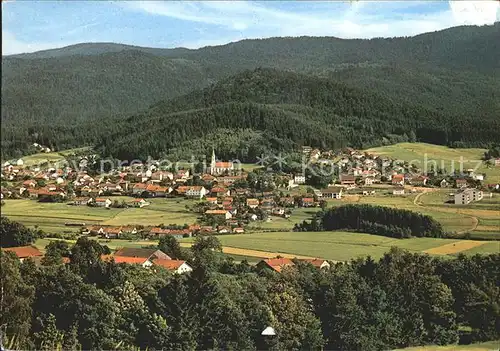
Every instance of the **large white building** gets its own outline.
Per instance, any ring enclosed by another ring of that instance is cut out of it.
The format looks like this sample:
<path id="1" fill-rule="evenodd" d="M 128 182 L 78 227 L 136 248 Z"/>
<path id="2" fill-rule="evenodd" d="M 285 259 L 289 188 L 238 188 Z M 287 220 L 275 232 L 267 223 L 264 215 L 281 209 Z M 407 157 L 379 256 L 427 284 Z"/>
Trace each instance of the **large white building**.
<path id="1" fill-rule="evenodd" d="M 219 175 L 223 174 L 227 172 L 231 172 L 234 170 L 234 166 L 233 162 L 217 162 L 216 159 L 215 152 L 213 149 L 212 154 L 210 166 L 208 169 L 208 173 L 212 175 Z"/>
<path id="2" fill-rule="evenodd" d="M 473 188 L 467 188 L 462 190 L 455 194 L 454 199 L 454 203 L 456 204 L 465 205 L 463 204 L 468 204 L 475 201 L 480 201 L 483 197 L 483 192 L 477 189 Z"/>

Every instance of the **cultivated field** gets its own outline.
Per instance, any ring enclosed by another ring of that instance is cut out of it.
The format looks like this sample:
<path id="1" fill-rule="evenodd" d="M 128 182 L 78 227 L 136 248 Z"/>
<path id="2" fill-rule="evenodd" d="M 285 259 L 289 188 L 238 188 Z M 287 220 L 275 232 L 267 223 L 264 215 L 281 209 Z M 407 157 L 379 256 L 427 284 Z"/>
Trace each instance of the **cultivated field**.
<path id="1" fill-rule="evenodd" d="M 41 165 L 47 163 L 52 163 L 64 160 L 66 156 L 73 154 L 76 152 L 83 151 L 89 149 L 86 147 L 81 148 L 69 149 L 62 151 L 58 152 L 42 153 L 38 153 L 22 157 L 25 166 L 30 166 Z M 10 160 L 13 162 L 14 160 Z"/>
<path id="2" fill-rule="evenodd" d="M 424 252 L 429 249 L 438 248 L 448 244 L 458 243 L 462 241 L 451 239 L 419 238 L 405 239 L 396 239 L 375 235 L 346 232 L 269 232 L 238 235 L 222 235 L 218 237 L 224 247 L 235 247 L 243 249 L 264 251 L 285 253 L 293 255 L 302 255 L 341 261 L 349 260 L 353 258 L 369 255 L 375 258 L 379 258 L 393 246 L 415 252 Z M 486 253 L 496 252 L 496 246 L 488 246 L 481 252 Z M 193 239 L 184 239 L 187 243 Z M 485 245 L 490 243 L 484 241 Z M 464 246 L 464 250 L 469 248 Z"/>
<path id="3" fill-rule="evenodd" d="M 195 204 L 194 200 L 156 198 L 148 200 L 152 205 L 142 208 L 126 208 L 128 209 L 90 207 L 86 206 L 74 206 L 63 203 L 42 203 L 32 200 L 5 200 L 5 204 L 2 208 L 2 214 L 31 227 L 37 226 L 44 231 L 57 233 L 70 232 L 77 232 L 80 228 L 64 226 L 68 222 L 77 223 L 111 225 L 131 225 L 186 224 L 193 224 L 197 218 L 196 214 L 187 210 L 185 206 Z M 113 201 L 131 201 L 132 197 L 108 197 Z"/>
<path id="4" fill-rule="evenodd" d="M 410 161 L 419 160 L 421 163 L 414 163 L 422 169 L 427 161 L 428 166 L 427 170 L 430 170 L 430 162 L 436 161 L 438 167 L 443 168 L 450 172 L 453 166 L 456 170 L 460 170 L 460 160 L 463 160 L 463 169 L 475 168 L 477 164 L 482 158 L 486 150 L 477 148 L 454 149 L 444 146 L 422 143 L 399 143 L 394 145 L 372 148 L 364 151 L 378 155 L 385 156 L 409 162 Z M 500 183 L 500 167 L 494 167 L 488 168 L 485 163 L 481 163 L 481 165 L 476 171 L 476 173 L 485 173 L 487 177 L 485 180 L 488 183 Z"/>
<path id="5" fill-rule="evenodd" d="M 396 350 L 394 351 L 453 351 L 457 350 L 468 351 L 498 351 L 500 348 L 500 341 L 491 341 L 489 342 L 478 343 L 467 345 L 456 345 L 438 346 L 434 346 L 430 345 L 426 346 L 413 347 Z"/>

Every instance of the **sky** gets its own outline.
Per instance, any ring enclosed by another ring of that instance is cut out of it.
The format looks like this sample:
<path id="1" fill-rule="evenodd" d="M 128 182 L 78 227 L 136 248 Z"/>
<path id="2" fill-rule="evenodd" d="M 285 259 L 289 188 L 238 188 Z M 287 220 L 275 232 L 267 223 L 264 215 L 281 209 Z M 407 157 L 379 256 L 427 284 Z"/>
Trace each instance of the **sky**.
<path id="1" fill-rule="evenodd" d="M 363 38 L 409 36 L 465 24 L 472 25 L 488 25 L 500 20 L 500 0 L 450 1 L 322 1 L 259 1 L 207 1 L 201 2 L 179 1 L 66 1 L 2 0 L 2 54 L 7 55 L 56 48 L 83 42 L 112 42 L 151 47 L 171 48 L 176 47 L 198 48 L 205 46 L 223 44 L 249 38 L 263 38 L 281 36 L 333 36 L 343 38 Z"/>

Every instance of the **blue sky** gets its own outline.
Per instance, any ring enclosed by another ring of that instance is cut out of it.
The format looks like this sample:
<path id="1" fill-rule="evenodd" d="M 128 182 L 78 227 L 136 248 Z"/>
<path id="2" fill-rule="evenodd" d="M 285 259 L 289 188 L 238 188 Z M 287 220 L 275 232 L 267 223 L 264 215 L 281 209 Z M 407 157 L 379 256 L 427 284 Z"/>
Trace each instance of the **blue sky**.
<path id="1" fill-rule="evenodd" d="M 500 0 L 479 1 L 338 1 L 334 2 L 294 1 L 285 2 L 277 1 L 250 2 L 246 1 L 207 1 L 203 2 L 175 1 L 41 1 L 3 0 L 2 5 L 2 55 L 49 49 L 84 42 L 113 42 L 154 47 L 181 47 L 196 48 L 209 45 L 218 45 L 248 38 L 263 38 L 277 36 L 334 36 L 344 38 L 360 38 L 408 36 L 464 24 L 491 24 L 500 19 Z"/>

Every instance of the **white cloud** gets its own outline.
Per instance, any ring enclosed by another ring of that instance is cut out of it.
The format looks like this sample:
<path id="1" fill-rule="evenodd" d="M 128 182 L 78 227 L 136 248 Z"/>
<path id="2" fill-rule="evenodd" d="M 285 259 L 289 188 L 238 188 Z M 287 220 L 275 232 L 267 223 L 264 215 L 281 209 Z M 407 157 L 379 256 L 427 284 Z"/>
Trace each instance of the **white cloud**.
<path id="1" fill-rule="evenodd" d="M 75 43 L 51 42 L 25 42 L 17 39 L 11 32 L 2 29 L 2 55 L 7 55 L 33 52 L 50 49 L 63 47 Z"/>
<path id="2" fill-rule="evenodd" d="M 454 18 L 457 23 L 464 24 L 478 25 L 493 24 L 496 20 L 500 20 L 500 1 L 467 1 L 459 0 L 449 2 L 452 13 Z"/>
<path id="3" fill-rule="evenodd" d="M 464 24 L 490 24 L 495 21 L 499 4 L 498 0 L 488 0 L 486 1 L 450 1 L 450 7 L 437 12 L 429 11 L 433 6 L 432 2 L 420 1 L 373 2 L 369 1 L 356 1 L 337 3 L 313 3 L 304 11 L 285 10 L 263 4 L 245 1 L 226 2 L 222 1 L 192 2 L 127 2 L 127 7 L 135 10 L 182 20 L 220 26 L 227 30 L 227 38 L 234 38 L 235 32 L 240 32 L 239 38 L 249 38 L 279 36 L 298 36 L 302 35 L 319 36 L 336 36 L 344 38 L 362 38 L 408 36 Z M 222 42 L 223 38 L 202 38 L 197 42 Z M 406 11 L 420 6 L 428 11 Z"/>

